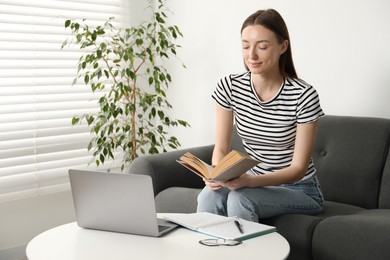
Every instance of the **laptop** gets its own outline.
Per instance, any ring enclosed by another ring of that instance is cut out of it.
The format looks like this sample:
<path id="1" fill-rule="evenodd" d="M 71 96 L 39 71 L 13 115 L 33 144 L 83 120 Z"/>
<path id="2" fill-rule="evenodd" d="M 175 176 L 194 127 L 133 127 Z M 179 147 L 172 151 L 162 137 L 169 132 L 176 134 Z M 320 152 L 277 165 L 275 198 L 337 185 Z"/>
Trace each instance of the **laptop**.
<path id="1" fill-rule="evenodd" d="M 173 230 L 177 225 L 162 219 L 157 218 L 153 189 L 152 178 L 146 175 L 110 173 L 93 171 L 76 170 L 72 169 L 69 172 L 71 188 L 75 209 L 77 224 L 83 228 L 124 233 L 149 236 L 159 237 Z"/>

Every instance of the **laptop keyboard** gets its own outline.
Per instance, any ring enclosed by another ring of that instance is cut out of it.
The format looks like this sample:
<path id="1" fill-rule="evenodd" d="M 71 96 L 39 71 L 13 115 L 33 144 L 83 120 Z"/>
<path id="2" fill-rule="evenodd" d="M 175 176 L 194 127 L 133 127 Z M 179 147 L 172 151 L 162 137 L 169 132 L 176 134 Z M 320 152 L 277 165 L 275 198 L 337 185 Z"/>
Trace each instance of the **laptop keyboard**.
<path id="1" fill-rule="evenodd" d="M 159 232 L 161 232 L 169 228 L 170 228 L 170 226 L 160 225 L 158 225 Z"/>

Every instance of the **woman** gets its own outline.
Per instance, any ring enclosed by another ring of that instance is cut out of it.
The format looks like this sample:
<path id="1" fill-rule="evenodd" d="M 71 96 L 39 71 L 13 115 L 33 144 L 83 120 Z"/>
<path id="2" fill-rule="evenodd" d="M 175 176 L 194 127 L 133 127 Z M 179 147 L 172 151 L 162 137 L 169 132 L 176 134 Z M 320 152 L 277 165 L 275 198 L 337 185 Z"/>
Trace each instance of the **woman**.
<path id="1" fill-rule="evenodd" d="M 226 182 L 212 182 L 204 179 L 206 186 L 198 196 L 198 212 L 204 211 L 227 216 L 238 216 L 244 219 L 257 222 L 262 218 L 291 213 L 317 214 L 322 211 L 323 197 L 319 186 L 311 156 L 316 134 L 318 119 L 324 115 L 320 106 L 318 94 L 314 88 L 297 77 L 292 58 L 290 41 L 288 31 L 283 19 L 276 10 L 258 10 L 244 21 L 241 31 L 242 45 L 242 54 L 247 72 L 226 76 L 220 80 L 212 96 L 216 102 L 216 141 L 211 164 L 216 165 L 230 150 L 233 123 L 235 123 L 247 153 L 261 162 L 249 172 L 236 179 Z"/>

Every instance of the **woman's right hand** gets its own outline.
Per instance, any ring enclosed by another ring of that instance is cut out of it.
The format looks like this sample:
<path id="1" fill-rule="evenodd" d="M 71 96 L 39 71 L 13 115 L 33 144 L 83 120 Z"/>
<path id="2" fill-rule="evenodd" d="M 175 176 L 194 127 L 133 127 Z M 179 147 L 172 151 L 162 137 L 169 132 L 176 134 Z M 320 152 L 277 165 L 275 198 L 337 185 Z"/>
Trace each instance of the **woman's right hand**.
<path id="1" fill-rule="evenodd" d="M 205 178 L 203 178 L 203 182 L 204 181 L 206 186 L 211 190 L 219 190 L 221 187 L 222 189 L 222 187 L 218 181 L 210 181 Z"/>

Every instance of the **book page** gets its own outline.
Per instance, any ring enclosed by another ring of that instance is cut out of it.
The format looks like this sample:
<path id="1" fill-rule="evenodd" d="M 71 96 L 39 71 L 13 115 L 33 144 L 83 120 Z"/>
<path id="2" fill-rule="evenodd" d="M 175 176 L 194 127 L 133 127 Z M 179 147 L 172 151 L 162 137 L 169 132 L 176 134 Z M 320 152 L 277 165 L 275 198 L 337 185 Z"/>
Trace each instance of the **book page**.
<path id="1" fill-rule="evenodd" d="M 163 215 L 165 219 L 192 230 L 208 235 L 219 238 L 230 239 L 243 240 L 276 231 L 275 227 L 267 225 L 249 221 L 235 217 L 227 217 L 205 212 L 200 212 L 198 213 L 193 213 L 189 214 L 181 213 L 167 213 Z M 235 224 L 234 221 L 238 221 L 243 232 L 242 234 Z"/>
<path id="2" fill-rule="evenodd" d="M 189 167 L 192 171 L 195 171 L 203 176 L 207 178 L 210 178 L 210 173 L 213 169 L 213 167 L 209 165 L 200 159 L 188 152 L 181 156 L 180 158 L 181 164 L 185 164 L 184 165 Z"/>
<path id="3" fill-rule="evenodd" d="M 168 213 L 164 214 L 164 218 L 192 230 L 196 230 L 202 227 L 213 225 L 222 222 L 226 221 L 226 217 L 206 212 L 200 212 L 198 213 L 192 213 L 188 214 L 182 213 Z"/>
<path id="4" fill-rule="evenodd" d="M 247 155 L 246 155 L 234 150 L 233 150 L 227 154 L 218 164 L 214 169 L 211 174 L 211 178 L 217 176 L 223 172 L 224 172 L 238 164 L 244 163 L 245 164 L 249 165 L 247 169 L 245 171 L 251 168 L 259 163 L 258 161 L 254 159 Z M 241 174 L 243 173 L 245 172 L 241 172 Z"/>
<path id="5" fill-rule="evenodd" d="M 242 155 L 241 157 L 235 150 L 233 150 L 230 152 L 223 158 L 221 160 L 215 168 L 214 172 L 217 174 L 223 171 L 228 167 L 233 164 L 242 159 Z"/>
<path id="6" fill-rule="evenodd" d="M 276 231 L 275 227 L 254 222 L 249 221 L 235 217 L 229 217 L 227 221 L 218 224 L 201 227 L 196 231 L 206 234 L 219 238 L 235 240 L 243 240 L 262 235 L 272 232 Z M 235 224 L 234 221 L 238 221 L 241 229 L 244 233 L 241 233 Z"/>
<path id="7" fill-rule="evenodd" d="M 233 150 L 222 159 L 218 165 L 214 168 L 189 152 L 187 152 L 176 161 L 179 163 L 201 177 L 203 177 L 211 181 L 228 181 L 232 179 L 236 178 L 243 174 L 248 170 L 258 164 L 259 162 L 249 156 Z"/>

